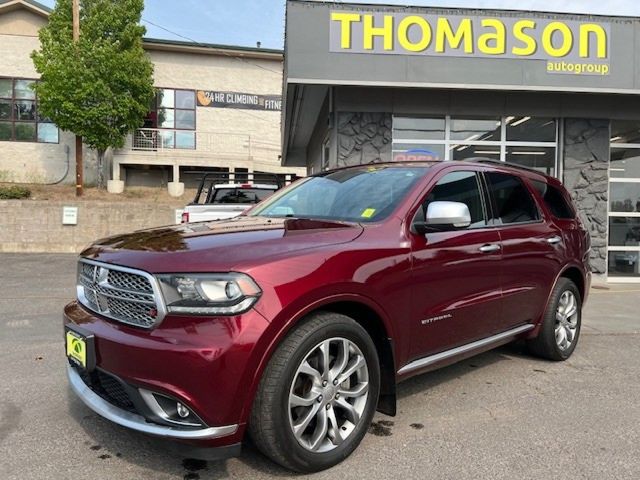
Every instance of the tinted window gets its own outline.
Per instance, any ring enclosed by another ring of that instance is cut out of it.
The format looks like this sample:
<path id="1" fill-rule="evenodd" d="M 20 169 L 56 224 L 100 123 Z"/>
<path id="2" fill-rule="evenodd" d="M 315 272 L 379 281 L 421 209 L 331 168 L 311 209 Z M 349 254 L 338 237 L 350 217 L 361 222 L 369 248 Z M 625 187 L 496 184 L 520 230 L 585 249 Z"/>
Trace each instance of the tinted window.
<path id="1" fill-rule="evenodd" d="M 484 211 L 477 179 L 475 172 L 461 171 L 447 174 L 439 181 L 427 197 L 424 206 L 424 210 L 426 213 L 429 203 L 436 201 L 447 201 L 464 203 L 468 206 L 471 216 L 471 227 L 480 227 L 486 225 Z"/>
<path id="2" fill-rule="evenodd" d="M 529 192 L 520 179 L 512 175 L 494 172 L 485 174 L 490 189 L 493 195 L 495 205 L 494 217 L 504 224 L 510 224 L 535 221 L 539 219 L 539 214 L 535 203 Z"/>
<path id="3" fill-rule="evenodd" d="M 575 217 L 575 213 L 572 207 L 568 203 L 560 191 L 555 187 L 541 181 L 532 181 L 533 185 L 543 198 L 546 205 L 554 217 L 562 219 L 571 219 Z"/>
<path id="4" fill-rule="evenodd" d="M 243 189 L 226 189 L 215 189 L 213 198 L 210 203 L 219 204 L 255 204 L 269 197 L 274 192 L 273 190 L 259 189 L 253 189 L 249 188 Z"/>
<path id="5" fill-rule="evenodd" d="M 411 167 L 363 166 L 363 167 L 337 171 L 305 179 L 281 191 L 260 207 L 250 213 L 254 216 L 312 218 L 362 222 L 373 222 L 383 219 L 391 213 L 423 175 L 427 169 L 423 167 Z"/>

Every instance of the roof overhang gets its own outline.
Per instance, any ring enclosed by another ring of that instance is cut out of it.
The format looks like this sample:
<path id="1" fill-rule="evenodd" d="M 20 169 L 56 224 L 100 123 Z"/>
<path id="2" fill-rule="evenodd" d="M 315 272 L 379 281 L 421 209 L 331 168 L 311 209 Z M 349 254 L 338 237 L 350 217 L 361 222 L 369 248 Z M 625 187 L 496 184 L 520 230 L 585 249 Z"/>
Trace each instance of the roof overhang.
<path id="1" fill-rule="evenodd" d="M 282 62 L 283 58 L 283 50 L 256 48 L 191 42 L 149 38 L 143 40 L 145 49 L 149 51 L 161 51 L 181 53 L 188 53 L 212 55 L 227 56 L 265 60 L 277 61 Z"/>
<path id="2" fill-rule="evenodd" d="M 307 167 L 307 147 L 328 97 L 329 87 L 322 85 L 286 85 L 283 97 L 282 144 L 282 166 L 297 167 Z"/>
<path id="3" fill-rule="evenodd" d="M 51 11 L 50 8 L 37 2 L 30 0 L 0 0 L 0 14 L 12 11 L 21 9 L 25 9 L 45 18 L 48 18 Z"/>

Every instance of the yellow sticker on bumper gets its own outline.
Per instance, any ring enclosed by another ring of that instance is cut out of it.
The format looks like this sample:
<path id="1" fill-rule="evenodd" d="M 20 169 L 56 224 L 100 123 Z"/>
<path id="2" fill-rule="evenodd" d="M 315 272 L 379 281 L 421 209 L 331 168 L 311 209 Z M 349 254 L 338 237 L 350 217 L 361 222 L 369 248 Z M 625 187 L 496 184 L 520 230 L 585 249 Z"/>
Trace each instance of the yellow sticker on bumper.
<path id="1" fill-rule="evenodd" d="M 87 364 L 87 358 L 86 343 L 84 339 L 80 336 L 71 331 L 67 331 L 66 336 L 66 350 L 67 356 L 78 363 L 81 367 L 86 368 Z"/>

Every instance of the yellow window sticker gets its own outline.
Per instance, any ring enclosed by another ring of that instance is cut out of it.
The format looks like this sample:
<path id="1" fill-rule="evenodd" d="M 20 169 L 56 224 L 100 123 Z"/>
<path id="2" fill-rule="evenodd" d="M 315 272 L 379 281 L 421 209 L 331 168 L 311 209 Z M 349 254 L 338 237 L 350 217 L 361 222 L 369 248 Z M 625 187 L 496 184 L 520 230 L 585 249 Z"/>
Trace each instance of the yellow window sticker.
<path id="1" fill-rule="evenodd" d="M 363 211 L 361 215 L 362 218 L 370 218 L 375 214 L 376 210 L 377 209 L 369 208 Z"/>

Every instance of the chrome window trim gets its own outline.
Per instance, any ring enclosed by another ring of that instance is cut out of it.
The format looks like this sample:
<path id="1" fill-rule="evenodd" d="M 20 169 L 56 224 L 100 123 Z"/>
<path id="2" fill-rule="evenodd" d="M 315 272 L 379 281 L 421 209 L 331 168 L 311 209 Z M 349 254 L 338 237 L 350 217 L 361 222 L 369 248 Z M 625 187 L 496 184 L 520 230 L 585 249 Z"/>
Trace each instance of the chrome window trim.
<path id="1" fill-rule="evenodd" d="M 121 426 L 155 436 L 178 439 L 194 440 L 218 438 L 234 434 L 238 428 L 238 424 L 216 427 L 209 427 L 197 429 L 181 429 L 149 423 L 142 416 L 126 411 L 115 406 L 103 399 L 90 389 L 82 380 L 80 376 L 72 366 L 67 365 L 67 373 L 71 388 L 74 392 L 85 404 L 89 408 L 99 415 Z"/>
<path id="2" fill-rule="evenodd" d="M 145 326 L 110 315 L 106 312 L 97 311 L 92 308 L 84 293 L 84 286 L 77 281 L 76 286 L 78 300 L 84 307 L 97 314 L 101 315 L 118 322 L 139 328 L 150 329 L 157 327 L 162 321 L 168 313 L 165 301 L 157 278 L 153 275 L 144 271 L 102 262 L 91 260 L 84 258 L 80 258 L 78 264 L 84 263 L 90 265 L 140 276 L 144 277 L 149 281 L 153 291 L 153 295 L 157 312 L 156 321 L 150 326 Z M 133 303 L 143 303 L 135 300 L 127 300 Z"/>

